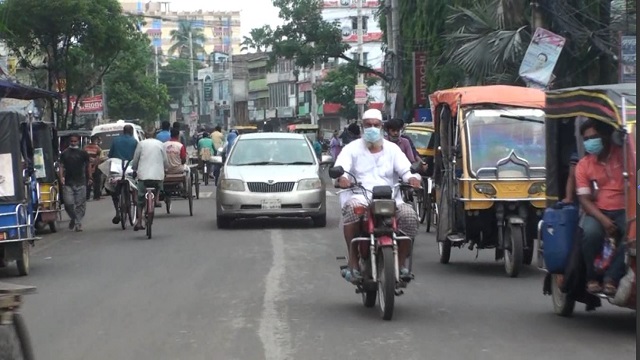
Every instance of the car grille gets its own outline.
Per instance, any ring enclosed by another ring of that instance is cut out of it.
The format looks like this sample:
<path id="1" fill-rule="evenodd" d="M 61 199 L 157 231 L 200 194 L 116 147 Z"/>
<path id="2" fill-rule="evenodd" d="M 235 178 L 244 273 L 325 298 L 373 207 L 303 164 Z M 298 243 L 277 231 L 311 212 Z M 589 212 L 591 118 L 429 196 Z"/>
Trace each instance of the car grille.
<path id="1" fill-rule="evenodd" d="M 290 192 L 294 189 L 295 182 L 279 182 L 270 184 L 263 182 L 248 182 L 248 187 L 250 192 L 269 193 L 286 192 Z"/>

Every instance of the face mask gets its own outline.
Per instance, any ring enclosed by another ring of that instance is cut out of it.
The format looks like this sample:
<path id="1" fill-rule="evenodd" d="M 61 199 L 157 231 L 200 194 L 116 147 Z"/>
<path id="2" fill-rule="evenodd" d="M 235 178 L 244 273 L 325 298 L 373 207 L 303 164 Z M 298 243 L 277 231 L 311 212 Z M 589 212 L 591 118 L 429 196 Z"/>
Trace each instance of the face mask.
<path id="1" fill-rule="evenodd" d="M 381 133 L 381 129 L 374 127 L 370 127 L 365 129 L 364 130 L 364 134 L 363 138 L 366 142 L 370 143 L 374 143 L 378 142 L 381 138 L 382 137 Z"/>
<path id="2" fill-rule="evenodd" d="M 584 143 L 585 151 L 590 154 L 597 155 L 601 153 L 603 149 L 603 145 L 602 140 L 601 138 L 594 138 L 596 139 L 591 139 L 584 141 Z"/>
<path id="3" fill-rule="evenodd" d="M 70 145 L 69 147 L 73 149 L 79 149 L 79 146 L 77 145 Z"/>

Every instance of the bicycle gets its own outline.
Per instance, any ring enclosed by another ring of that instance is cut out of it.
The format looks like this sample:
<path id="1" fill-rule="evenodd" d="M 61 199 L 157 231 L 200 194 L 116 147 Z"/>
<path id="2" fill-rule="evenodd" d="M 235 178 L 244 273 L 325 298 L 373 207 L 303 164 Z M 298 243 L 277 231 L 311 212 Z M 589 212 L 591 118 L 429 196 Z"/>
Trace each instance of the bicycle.
<path id="1" fill-rule="evenodd" d="M 135 225 L 137 206 L 136 195 L 134 191 L 131 191 L 130 183 L 126 176 L 126 171 L 131 161 L 127 161 L 125 164 L 123 161 L 122 178 L 118 182 L 118 186 L 120 190 L 119 197 L 120 222 L 122 230 L 126 230 L 126 221 L 128 220 L 131 226 Z"/>

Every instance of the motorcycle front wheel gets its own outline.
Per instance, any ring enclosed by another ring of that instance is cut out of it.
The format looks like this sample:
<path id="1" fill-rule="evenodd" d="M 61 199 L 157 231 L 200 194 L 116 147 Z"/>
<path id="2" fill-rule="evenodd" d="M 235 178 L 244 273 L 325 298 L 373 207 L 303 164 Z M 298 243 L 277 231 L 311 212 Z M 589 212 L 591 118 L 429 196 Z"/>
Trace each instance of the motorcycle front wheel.
<path id="1" fill-rule="evenodd" d="M 390 247 L 384 247 L 380 249 L 377 258 L 378 293 L 378 303 L 381 317 L 385 320 L 391 320 L 393 315 L 395 296 L 396 279 L 395 278 L 395 266 L 393 253 L 393 249 Z"/>

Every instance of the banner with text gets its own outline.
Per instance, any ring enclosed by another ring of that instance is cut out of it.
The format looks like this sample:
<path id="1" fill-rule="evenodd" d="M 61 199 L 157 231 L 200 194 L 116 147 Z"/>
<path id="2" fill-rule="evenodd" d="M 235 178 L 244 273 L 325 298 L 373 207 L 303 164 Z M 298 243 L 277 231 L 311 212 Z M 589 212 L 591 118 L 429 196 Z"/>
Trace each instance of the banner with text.
<path id="1" fill-rule="evenodd" d="M 103 112 L 103 102 L 102 95 L 97 95 L 97 96 L 82 98 L 76 110 L 78 114 L 86 114 L 99 113 Z M 69 112 L 72 112 L 75 105 L 77 101 L 75 96 L 71 96 L 68 107 Z"/>
<path id="2" fill-rule="evenodd" d="M 426 52 L 413 52 L 412 55 L 413 83 L 413 103 L 416 107 L 420 105 L 424 106 L 428 106 L 428 94 L 427 71 L 427 66 L 428 60 Z"/>

